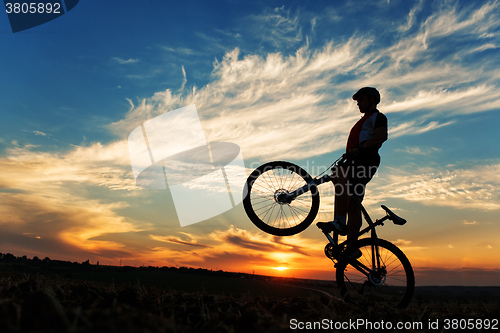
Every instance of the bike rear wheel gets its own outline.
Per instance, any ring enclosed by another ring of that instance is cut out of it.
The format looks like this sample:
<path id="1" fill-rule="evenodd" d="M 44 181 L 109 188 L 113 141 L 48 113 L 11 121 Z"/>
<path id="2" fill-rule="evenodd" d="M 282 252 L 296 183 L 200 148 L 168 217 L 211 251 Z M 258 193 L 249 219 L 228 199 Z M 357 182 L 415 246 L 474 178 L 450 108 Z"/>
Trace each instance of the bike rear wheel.
<path id="1" fill-rule="evenodd" d="M 289 202 L 283 200 L 283 196 L 307 184 L 312 181 L 312 177 L 302 168 L 292 163 L 283 161 L 276 161 L 263 164 L 251 173 L 246 182 L 246 189 L 243 200 L 243 205 L 246 212 L 251 221 L 261 230 L 274 235 L 281 236 L 287 236 L 296 234 L 304 230 L 312 223 L 318 212 L 320 200 L 316 185 L 311 185 L 308 192 L 301 195 Z"/>
<path id="2" fill-rule="evenodd" d="M 353 253 L 360 251 L 362 256 L 357 259 L 351 259 L 343 255 L 338 263 L 336 273 L 337 284 L 342 298 L 347 301 L 352 302 L 360 306 L 367 306 L 384 303 L 392 307 L 403 308 L 408 305 L 413 295 L 415 282 L 414 273 L 409 261 L 402 251 L 392 243 L 382 239 L 378 239 L 378 257 L 380 260 L 380 267 L 376 263 L 376 239 L 366 238 L 358 241 L 347 247 L 343 254 L 354 257 Z M 369 270 L 368 274 L 362 273 L 363 267 Z"/>

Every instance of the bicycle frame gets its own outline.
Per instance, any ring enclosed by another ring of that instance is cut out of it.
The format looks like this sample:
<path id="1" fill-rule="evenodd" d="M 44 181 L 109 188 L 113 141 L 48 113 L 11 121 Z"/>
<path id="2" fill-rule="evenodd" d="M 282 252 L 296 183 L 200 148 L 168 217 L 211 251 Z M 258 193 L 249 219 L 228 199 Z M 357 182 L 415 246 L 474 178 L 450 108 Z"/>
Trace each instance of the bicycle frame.
<path id="1" fill-rule="evenodd" d="M 372 268 L 380 268 L 380 261 L 378 243 L 378 237 L 375 228 L 380 225 L 384 225 L 382 223 L 390 217 L 387 215 L 373 222 L 371 218 L 359 199 L 355 196 L 351 196 L 351 200 L 355 202 L 361 211 L 364 218 L 369 226 L 358 232 L 358 233 L 354 239 L 358 239 L 358 237 L 370 231 L 371 231 L 371 238 L 375 240 L 375 247 L 371 252 L 376 254 L 372 256 Z M 326 182 L 332 181 L 332 175 L 326 175 L 319 178 L 315 178 L 307 184 L 296 190 L 289 193 L 285 194 L 282 200 L 289 202 L 293 201 L 297 197 L 309 191 L 313 188 Z M 339 259 L 343 257 L 354 267 L 364 274 L 368 275 L 373 270 L 361 264 L 355 259 L 348 257 L 342 253 L 339 254 Z M 333 246 L 341 246 L 349 244 L 349 239 L 339 244 L 338 243 L 338 234 L 334 233 L 336 240 L 329 233 L 325 233 L 325 236 Z M 340 160 L 340 159 L 335 162 L 335 164 Z"/>
<path id="2" fill-rule="evenodd" d="M 317 224 L 328 240 L 324 250 L 326 256 L 332 260 L 336 269 L 336 279 L 340 294 L 346 300 L 350 300 L 360 304 L 372 304 L 379 301 L 399 307 L 407 306 L 413 294 L 415 281 L 412 267 L 407 257 L 396 245 L 378 237 L 376 227 L 384 224 L 387 219 L 398 225 L 403 225 L 408 221 L 392 212 L 388 207 L 381 205 L 386 215 L 376 220 L 371 218 L 361 203 L 362 199 L 349 186 L 347 193 L 363 216 L 356 217 L 367 221 L 367 226 L 349 235 L 348 240 L 340 239 L 339 233 L 328 231 L 332 229 L 327 223 Z M 344 154 L 341 159 L 334 162 L 327 170 L 333 167 L 332 172 L 323 176 L 324 172 L 314 178 L 298 165 L 284 161 L 269 162 L 256 168 L 247 179 L 248 193 L 243 200 L 245 211 L 252 222 L 263 231 L 276 236 L 291 236 L 303 231 L 315 220 L 320 208 L 320 195 L 317 186 L 329 181 L 345 183 L 340 178 L 349 162 Z"/>
<path id="3" fill-rule="evenodd" d="M 368 226 L 357 233 L 355 239 L 357 240 L 359 236 L 363 235 L 371 231 L 370 237 L 375 240 L 376 247 L 371 252 L 376 254 L 372 256 L 372 268 L 381 268 L 380 261 L 378 243 L 378 238 L 375 227 L 382 225 L 389 217 L 388 215 L 384 216 L 384 217 L 373 222 L 371 218 L 366 210 L 359 200 L 359 199 L 354 196 L 350 198 L 357 204 L 360 209 L 362 213 L 364 218 L 368 224 Z M 340 253 L 338 259 L 342 258 L 347 259 L 350 264 L 361 272 L 367 275 L 373 270 L 359 263 L 356 259 L 349 257 L 342 253 Z M 337 240 L 336 240 L 328 233 L 324 233 L 326 237 L 333 246 L 341 246 L 348 245 L 351 241 L 348 239 L 341 243 L 338 243 L 338 234 L 335 233 L 334 236 Z"/>
<path id="4" fill-rule="evenodd" d="M 292 192 L 285 194 L 282 200 L 289 203 L 295 199 L 297 197 L 309 191 L 312 187 L 320 185 L 326 182 L 332 181 L 332 179 L 333 179 L 331 175 L 325 175 L 320 178 L 314 178 L 312 181 L 298 189 Z M 338 167 L 339 162 L 344 161 L 346 157 L 346 155 L 344 154 L 334 162 L 333 162 L 332 166 Z"/>

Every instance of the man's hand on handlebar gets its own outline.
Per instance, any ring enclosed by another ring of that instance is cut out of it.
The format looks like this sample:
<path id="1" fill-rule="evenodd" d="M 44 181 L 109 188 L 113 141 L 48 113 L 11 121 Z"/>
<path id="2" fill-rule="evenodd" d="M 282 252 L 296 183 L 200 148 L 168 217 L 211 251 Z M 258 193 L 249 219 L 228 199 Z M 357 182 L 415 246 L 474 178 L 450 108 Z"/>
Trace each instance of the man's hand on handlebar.
<path id="1" fill-rule="evenodd" d="M 360 154 L 362 154 L 365 148 L 364 148 L 363 144 L 361 144 L 357 146 L 349 149 L 347 152 L 347 157 L 356 157 Z"/>

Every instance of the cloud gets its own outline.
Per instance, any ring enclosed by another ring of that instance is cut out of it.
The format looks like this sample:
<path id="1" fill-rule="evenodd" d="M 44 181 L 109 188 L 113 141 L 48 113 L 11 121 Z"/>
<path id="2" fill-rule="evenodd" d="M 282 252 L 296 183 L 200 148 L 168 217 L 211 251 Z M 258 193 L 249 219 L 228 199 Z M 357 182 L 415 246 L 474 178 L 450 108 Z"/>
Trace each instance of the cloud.
<path id="1" fill-rule="evenodd" d="M 391 184 L 389 185 L 379 185 L 370 189 L 374 191 L 373 197 L 382 196 L 386 198 L 398 198 L 409 201 L 420 202 L 427 205 L 452 207 L 459 209 L 478 209 L 491 211 L 500 209 L 500 197 L 497 189 L 500 185 L 500 164 L 489 164 L 467 169 L 443 170 L 429 173 L 428 169 L 420 171 L 414 168 L 407 168 L 412 170 L 411 173 L 404 173 L 400 170 L 391 169 L 391 173 L 386 179 L 382 179 L 376 184 Z"/>
<path id="2" fill-rule="evenodd" d="M 6 149 L 6 157 L 0 159 L 3 172 L 0 176 L 0 183 L 5 187 L 14 187 L 28 189 L 32 191 L 42 191 L 46 189 L 57 188 L 67 183 L 83 183 L 87 185 L 103 186 L 112 189 L 132 189 L 136 187 L 130 177 L 130 161 L 127 153 L 128 149 L 126 140 L 112 142 L 106 145 L 95 143 L 88 146 L 75 146 L 67 152 L 58 153 L 33 151 L 31 145 Z"/>
<path id="3" fill-rule="evenodd" d="M 188 236 L 188 240 L 183 239 L 179 237 L 167 236 L 150 235 L 150 238 L 154 240 L 164 242 L 185 245 L 192 247 L 206 248 L 211 246 L 200 243 L 196 240 L 192 239 L 193 235 L 185 234 L 184 232 L 184 235 Z"/>
<path id="4" fill-rule="evenodd" d="M 422 10 L 424 2 L 423 0 L 419 0 L 415 5 L 410 11 L 407 17 L 406 23 L 399 26 L 397 30 L 400 32 L 405 32 L 409 30 L 414 26 L 416 19 L 416 15 Z"/>
<path id="5" fill-rule="evenodd" d="M 226 242 L 236 245 L 243 248 L 251 250 L 264 251 L 269 251 L 277 249 L 274 246 L 268 242 L 257 242 L 246 239 L 238 235 L 227 235 L 225 238 Z"/>
<path id="6" fill-rule="evenodd" d="M 494 72 L 489 70 L 492 60 L 471 65 L 449 53 L 443 53 L 439 44 L 430 42 L 435 39 L 449 37 L 477 39 L 498 25 L 492 18 L 497 17 L 498 5 L 492 2 L 475 9 L 470 13 L 457 7 L 444 6 L 426 19 L 421 19 L 419 27 L 396 35 L 392 43 L 379 44 L 374 36 L 354 35 L 344 40 L 328 41 L 320 48 L 313 48 L 300 34 L 303 17 L 310 19 L 309 15 L 298 12 L 294 15 L 282 7 L 251 18 L 256 25 L 262 24 L 264 29 L 275 31 L 282 39 L 276 45 L 290 38 L 297 47 L 292 53 L 243 53 L 236 47 L 214 62 L 210 82 L 202 87 L 193 86 L 187 91 L 185 73 L 182 78 L 183 91 L 164 90 L 133 104 L 125 117 L 108 127 L 119 135 L 127 133 L 148 119 L 186 105 L 197 104 L 207 141 L 229 141 L 241 146 L 245 159 L 304 159 L 342 149 L 349 129 L 359 116 L 350 96 L 360 87 L 378 83 L 382 94 L 381 110 L 394 118 L 390 130 L 393 137 L 422 134 L 455 124 L 461 115 L 500 109 L 500 92 Z M 418 26 L 416 13 L 420 10 L 420 2 L 412 10 L 411 26 Z M 406 118 L 402 122 L 397 115 L 404 112 Z M 447 18 L 457 26 L 448 25 Z M 319 28 L 316 20 L 315 29 Z"/>
<path id="7" fill-rule="evenodd" d="M 131 254 L 118 243 L 110 241 L 91 240 L 95 236 L 109 232 L 132 232 L 140 229 L 126 218 L 116 213 L 116 209 L 123 206 L 123 203 L 108 203 L 79 196 L 75 192 L 61 190 L 57 191 L 52 189 L 45 191 L 33 191 L 29 193 L 0 193 L 2 203 L 1 212 L 3 217 L 0 223 L 2 227 L 1 243 L 11 251 L 23 254 L 34 252 L 46 256 L 76 260 L 91 256 L 114 257 L 119 251 L 122 256 L 126 253 Z"/>
<path id="8" fill-rule="evenodd" d="M 206 233 L 189 233 L 181 232 L 179 236 L 166 236 L 150 235 L 150 238 L 156 241 L 168 243 L 168 247 L 156 244 L 151 248 L 144 248 L 136 253 L 136 258 L 145 261 L 149 258 L 157 263 L 162 261 L 170 265 L 212 268 L 230 267 L 234 270 L 244 271 L 251 267 L 262 271 L 279 266 L 285 262 L 290 266 L 320 268 L 324 259 L 322 251 L 315 246 L 317 241 L 298 235 L 284 239 L 257 231 L 253 232 L 232 226 Z M 107 237 L 100 237 L 101 241 Z"/>
<path id="9" fill-rule="evenodd" d="M 497 49 L 498 47 L 496 44 L 492 43 L 487 43 L 471 50 L 469 50 L 469 54 L 470 53 L 482 52 L 488 50 Z"/>
<path id="10" fill-rule="evenodd" d="M 397 149 L 394 151 L 413 155 L 429 155 L 441 151 L 441 149 L 433 147 L 427 147 L 429 148 L 423 147 L 419 147 L 416 146 L 412 147 L 406 147 L 403 149 Z"/>
<path id="11" fill-rule="evenodd" d="M 392 242 L 395 245 L 400 248 L 403 252 L 410 251 L 416 251 L 420 250 L 427 249 L 427 247 L 413 245 L 413 241 L 412 240 L 398 239 L 397 240 Z"/>
<path id="12" fill-rule="evenodd" d="M 146 225 L 120 215 L 118 211 L 127 207 L 127 193 L 135 188 L 131 174 L 126 142 L 122 141 L 103 145 L 98 143 L 87 146 L 75 146 L 65 152 L 46 152 L 34 151 L 32 146 L 19 146 L 7 149 L 4 157 L 0 158 L 0 185 L 3 189 L 0 193 L 2 204 L 0 208 L 3 243 L 9 245 L 10 249 L 24 254 L 35 249 L 47 256 L 58 257 L 65 256 L 79 258 L 93 256 L 109 257 L 131 255 L 119 242 L 93 239 L 100 235 L 112 232 L 137 232 Z M 126 195 L 108 197 L 101 195 L 107 191 L 120 191 Z"/>
<path id="13" fill-rule="evenodd" d="M 422 134 L 426 132 L 432 131 L 439 128 L 453 124 L 454 123 L 450 121 L 442 124 L 437 121 L 432 121 L 428 123 L 413 121 L 407 121 L 409 122 L 404 122 L 394 127 L 389 128 L 389 133 L 392 138 L 396 138 L 400 136 L 409 135 L 413 135 Z"/>
<path id="14" fill-rule="evenodd" d="M 389 133 L 392 138 L 396 138 L 400 136 L 412 135 L 416 135 L 425 133 L 439 128 L 453 124 L 454 122 L 450 121 L 445 123 L 440 123 L 437 121 L 423 122 L 425 121 L 410 121 L 406 122 L 403 122 L 393 127 L 389 128 Z"/>
<path id="15" fill-rule="evenodd" d="M 477 9 L 465 8 L 459 10 L 459 4 L 451 5 L 445 5 L 443 9 L 437 13 L 427 18 L 422 28 L 425 33 L 426 43 L 428 39 L 452 35 L 457 33 L 463 36 L 473 36 L 483 34 L 491 29 L 499 26 L 496 15 L 498 15 L 498 1 L 489 1 Z"/>
<path id="16" fill-rule="evenodd" d="M 161 46 L 161 49 L 167 52 L 176 54 L 180 54 L 184 56 L 200 55 L 200 52 L 189 48 L 181 47 L 175 48 L 167 46 Z"/>
<path id="17" fill-rule="evenodd" d="M 442 5 L 438 5 L 432 9 L 433 14 L 423 19 L 418 30 L 411 34 L 403 34 L 407 31 L 416 23 L 415 18 L 415 14 L 421 10 L 423 2 L 421 1 L 412 8 L 405 24 L 398 27 L 399 32 L 403 32 L 400 39 L 392 46 L 387 49 L 387 53 L 383 52 L 380 57 L 388 56 L 395 60 L 398 65 L 406 64 L 425 59 L 431 59 L 437 52 L 441 52 L 444 47 L 449 48 L 454 46 L 453 44 L 466 40 L 470 42 L 482 43 L 488 32 L 493 31 L 499 26 L 498 22 L 499 6 L 498 2 L 492 1 L 483 4 L 478 8 L 460 8 L 460 4 L 456 3 L 450 3 Z M 444 38 L 448 38 L 448 43 L 440 43 Z"/>
<path id="18" fill-rule="evenodd" d="M 179 91 L 183 91 L 187 82 L 187 78 L 186 73 L 184 66 L 181 67 L 183 75 L 183 79 L 181 87 L 180 86 Z"/>
<path id="19" fill-rule="evenodd" d="M 440 91 L 420 91 L 414 96 L 409 97 L 403 101 L 393 103 L 389 105 L 385 106 L 384 110 L 389 113 L 392 112 L 412 112 L 431 109 L 433 114 L 438 114 L 453 110 L 458 114 L 466 114 L 492 110 L 500 108 L 500 94 L 495 87 L 482 85 L 461 90 L 449 91 L 445 89 Z"/>
<path id="20" fill-rule="evenodd" d="M 344 54 L 353 52 L 358 43 L 352 42 L 332 52 L 333 45 L 327 45 L 323 50 L 313 53 L 303 48 L 297 56 L 284 57 L 279 54 L 270 54 L 265 58 L 255 55 L 239 60 L 239 51 L 236 49 L 226 55 L 222 61 L 215 64 L 213 74 L 214 81 L 201 89 L 195 89 L 188 95 L 174 94 L 170 90 L 156 93 L 153 97 L 141 101 L 139 105 L 133 106 L 124 119 L 111 125 L 111 129 L 117 132 L 130 131 L 145 120 L 188 104 L 195 104 L 200 114 L 208 141 L 227 141 L 239 144 L 244 150 L 245 156 L 251 157 L 259 155 L 268 156 L 272 153 L 281 152 L 280 156 L 310 154 L 312 143 L 334 141 L 332 135 L 337 127 L 345 136 L 346 129 L 343 125 L 348 120 L 341 120 L 337 123 L 325 122 L 331 114 L 331 107 L 321 106 L 321 102 L 327 97 L 317 92 L 326 85 L 328 78 L 312 81 L 325 66 L 334 72 L 344 61 Z M 285 149 L 275 147 L 278 139 L 282 142 L 288 142 Z M 316 154 L 321 154 L 331 149 L 329 146 Z M 345 115 L 345 111 L 339 109 L 338 116 Z M 340 143 L 333 142 L 333 146 L 340 147 Z M 296 136 L 296 132 L 301 132 L 303 136 Z"/>
<path id="21" fill-rule="evenodd" d="M 36 130 L 31 131 L 23 130 L 24 132 L 31 133 L 37 136 L 48 136 L 48 134 L 44 132 Z"/>
<path id="22" fill-rule="evenodd" d="M 302 41 L 303 37 L 301 21 L 301 17 L 297 12 L 295 15 L 291 15 L 290 10 L 283 7 L 277 7 L 272 10 L 265 10 L 263 14 L 251 16 L 249 19 L 256 36 L 260 37 L 262 42 L 266 43 L 274 48 L 281 49 L 288 48 L 296 45 Z"/>
<path id="23" fill-rule="evenodd" d="M 114 57 L 111 59 L 121 65 L 127 64 L 131 64 L 139 62 L 139 59 L 135 59 L 131 58 L 127 59 L 123 59 L 118 57 Z"/>

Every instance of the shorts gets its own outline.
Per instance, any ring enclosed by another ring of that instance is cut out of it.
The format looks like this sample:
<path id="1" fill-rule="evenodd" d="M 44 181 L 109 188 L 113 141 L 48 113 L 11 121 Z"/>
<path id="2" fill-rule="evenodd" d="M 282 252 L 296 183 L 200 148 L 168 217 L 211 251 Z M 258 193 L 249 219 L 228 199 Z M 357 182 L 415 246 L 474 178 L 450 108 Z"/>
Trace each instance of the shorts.
<path id="1" fill-rule="evenodd" d="M 373 178 L 380 164 L 380 157 L 378 153 L 374 153 L 372 154 L 367 154 L 358 156 L 352 159 L 347 160 L 341 167 L 342 169 L 342 173 L 347 177 L 347 190 L 350 195 L 356 195 L 361 201 L 364 195 L 366 184 Z"/>

